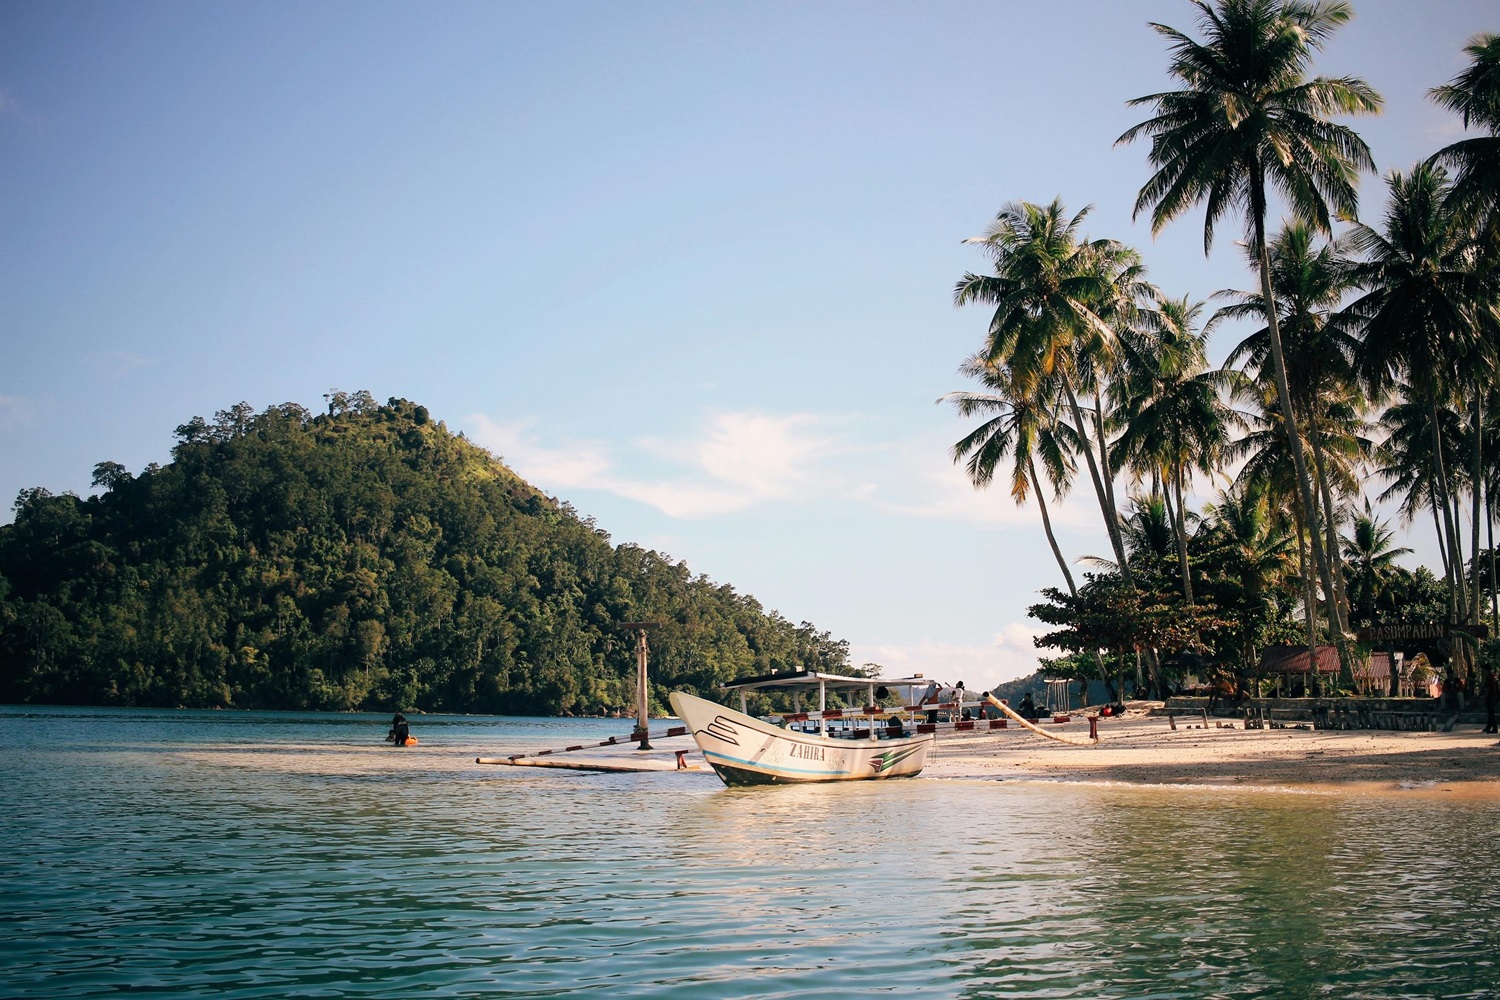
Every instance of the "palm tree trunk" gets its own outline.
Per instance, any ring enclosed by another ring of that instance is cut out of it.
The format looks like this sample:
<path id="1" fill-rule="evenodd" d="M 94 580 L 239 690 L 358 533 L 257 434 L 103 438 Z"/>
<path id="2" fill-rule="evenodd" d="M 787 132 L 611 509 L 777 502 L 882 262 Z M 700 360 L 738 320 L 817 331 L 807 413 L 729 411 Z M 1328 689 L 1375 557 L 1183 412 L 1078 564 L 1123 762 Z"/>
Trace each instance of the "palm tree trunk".
<path id="1" fill-rule="evenodd" d="M 1445 580 L 1451 579 L 1451 562 L 1440 519 L 1439 502 L 1435 490 L 1429 488 L 1430 509 L 1432 514 L 1439 552 L 1445 570 Z"/>
<path id="2" fill-rule="evenodd" d="M 1328 619 L 1340 633 L 1348 632 L 1348 618 L 1346 611 L 1348 604 L 1341 555 L 1338 548 L 1337 531 L 1337 512 L 1329 484 L 1319 430 L 1315 424 L 1309 435 L 1314 459 L 1314 469 L 1325 516 L 1326 542 L 1334 588 L 1333 593 L 1333 605 Z"/>
<path id="3" fill-rule="evenodd" d="M 1173 476 L 1177 510 L 1174 525 L 1176 530 L 1179 567 L 1182 575 L 1184 596 L 1187 604 L 1191 606 L 1195 603 L 1192 586 L 1186 540 L 1186 531 L 1183 494 L 1183 470 L 1179 467 Z"/>
<path id="4" fill-rule="evenodd" d="M 1430 394 L 1427 399 L 1433 450 L 1433 489 L 1436 495 L 1436 503 L 1441 506 L 1443 514 L 1443 528 L 1449 551 L 1447 580 L 1450 588 L 1450 621 L 1455 622 L 1461 620 L 1460 590 L 1463 586 L 1462 553 L 1450 503 L 1445 462 L 1443 457 L 1442 442 L 1436 398 Z"/>
<path id="5" fill-rule="evenodd" d="M 1099 393 L 1095 391 L 1093 413 L 1100 454 L 1100 460 L 1104 470 L 1103 484 L 1110 512 L 1115 521 L 1116 532 L 1119 532 L 1119 508 L 1113 487 L 1114 474 L 1108 460 L 1108 439 L 1104 424 L 1102 405 Z"/>
<path id="6" fill-rule="evenodd" d="M 1028 454 L 1027 463 L 1032 487 L 1036 497 L 1047 539 L 1072 596 L 1077 597 L 1075 581 L 1056 539 L 1033 459 Z M 1092 654 L 1102 677 L 1106 668 L 1099 650 L 1095 649 Z"/>
<path id="7" fill-rule="evenodd" d="M 1301 508 L 1307 521 L 1307 535 L 1317 573 L 1326 594 L 1334 595 L 1331 573 L 1319 533 L 1316 504 L 1313 495 L 1302 444 L 1292 407 L 1271 280 L 1269 255 L 1264 236 L 1264 208 L 1256 217 L 1256 242 L 1258 246 L 1262 292 L 1265 305 L 1274 377 L 1282 421 L 1295 471 Z M 1341 663 L 1344 655 L 1340 636 L 1339 646 Z M 1315 634 L 1310 636 L 1313 651 L 1316 647 Z M 1264 195 L 1262 190 L 1259 204 L 1264 205 Z M 1329 622 L 1331 627 L 1336 625 L 1336 619 Z"/>
<path id="8" fill-rule="evenodd" d="M 1500 637 L 1500 576 L 1497 576 L 1497 561 L 1494 537 L 1495 511 L 1493 505 L 1493 498 L 1490 482 L 1487 478 L 1485 484 L 1486 529 L 1488 542 L 1490 571 L 1489 576 L 1492 610 L 1492 627 Z"/>
<path id="9" fill-rule="evenodd" d="M 1068 403 L 1086 460 L 1122 580 L 1133 592 L 1134 586 L 1118 521 L 1117 513 L 1109 501 L 1105 486 L 1100 475 L 1099 465 L 1093 450 L 1087 426 L 1070 380 L 1064 378 L 1063 383 Z"/>
<path id="10" fill-rule="evenodd" d="M 1315 616 L 1316 612 L 1316 604 L 1305 536 L 1306 532 L 1303 517 L 1299 511 L 1293 510 L 1293 526 L 1297 544 L 1297 555 L 1298 571 L 1303 587 L 1304 613 L 1309 652 L 1315 652 L 1317 641 Z"/>
<path id="11" fill-rule="evenodd" d="M 1327 598 L 1328 620 L 1339 657 L 1339 685 L 1347 690 L 1354 685 L 1352 658 L 1345 647 L 1348 631 L 1347 604 L 1337 539 L 1337 514 L 1327 477 L 1319 429 L 1314 421 L 1309 438 L 1311 442 L 1325 518 L 1327 552 L 1331 566 L 1333 589 Z"/>
<path id="12" fill-rule="evenodd" d="M 1302 579 L 1305 620 L 1308 637 L 1308 651 L 1311 668 L 1309 675 L 1309 686 L 1316 678 L 1316 661 L 1317 653 L 1316 630 L 1316 597 L 1314 581 L 1310 569 L 1310 562 L 1305 527 L 1298 517 L 1297 522 L 1298 560 Z"/>
<path id="13" fill-rule="evenodd" d="M 1483 480 L 1482 407 L 1480 395 L 1476 391 L 1471 408 L 1471 424 L 1474 440 L 1471 468 L 1472 507 L 1471 532 L 1471 552 L 1473 563 L 1471 574 L 1472 586 L 1468 621 L 1477 624 L 1481 616 L 1482 600 L 1480 588 L 1480 562 L 1479 553 L 1481 502 L 1480 493 Z"/>
<path id="14" fill-rule="evenodd" d="M 1040 511 L 1046 537 L 1072 596 L 1077 596 L 1075 581 L 1054 534 L 1048 511 L 1033 460 L 1028 454 L 1027 461 L 1029 474 Z"/>

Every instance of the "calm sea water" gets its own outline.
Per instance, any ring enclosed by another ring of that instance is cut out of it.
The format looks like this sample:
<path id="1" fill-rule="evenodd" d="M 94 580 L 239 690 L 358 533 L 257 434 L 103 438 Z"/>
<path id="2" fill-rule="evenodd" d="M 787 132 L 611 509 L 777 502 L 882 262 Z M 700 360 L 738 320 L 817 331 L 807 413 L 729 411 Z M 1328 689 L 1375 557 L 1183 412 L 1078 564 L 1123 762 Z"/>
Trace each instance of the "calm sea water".
<path id="1" fill-rule="evenodd" d="M 421 746 L 399 750 L 381 743 L 389 719 L 375 716 L 0 708 L 7 747 L 0 797 L 6 832 L 0 840 L 0 995 L 7 997 L 484 997 L 821 998 L 865 994 L 984 998 L 1500 997 L 1500 807 L 1493 803 L 1260 792 L 1100 787 L 934 779 L 811 787 L 725 789 L 712 774 L 601 774 L 476 766 L 472 758 L 629 732 L 621 721 L 416 717 Z"/>

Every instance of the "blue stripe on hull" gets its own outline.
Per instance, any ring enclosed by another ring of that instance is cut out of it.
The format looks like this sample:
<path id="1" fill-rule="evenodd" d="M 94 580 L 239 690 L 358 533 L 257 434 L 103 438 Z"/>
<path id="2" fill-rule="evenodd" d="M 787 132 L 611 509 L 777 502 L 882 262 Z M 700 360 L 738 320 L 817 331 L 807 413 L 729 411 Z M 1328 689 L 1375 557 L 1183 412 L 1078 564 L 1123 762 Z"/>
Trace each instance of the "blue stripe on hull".
<path id="1" fill-rule="evenodd" d="M 751 761 L 733 757 L 713 751 L 704 750 L 704 757 L 717 768 L 716 758 L 729 766 L 740 765 L 756 769 L 763 769 L 765 772 L 785 776 L 785 780 L 806 780 L 810 777 L 834 778 L 850 773 L 846 770 L 835 771 L 824 769 L 816 770 L 767 765 L 761 762 Z"/>
<path id="2" fill-rule="evenodd" d="M 704 757 L 727 785 L 736 786 L 847 780 L 860 780 L 913 777 L 921 772 L 871 774 L 867 776 L 852 776 L 848 770 L 835 771 L 774 767 L 762 763 L 748 761 L 709 751 L 704 751 Z"/>

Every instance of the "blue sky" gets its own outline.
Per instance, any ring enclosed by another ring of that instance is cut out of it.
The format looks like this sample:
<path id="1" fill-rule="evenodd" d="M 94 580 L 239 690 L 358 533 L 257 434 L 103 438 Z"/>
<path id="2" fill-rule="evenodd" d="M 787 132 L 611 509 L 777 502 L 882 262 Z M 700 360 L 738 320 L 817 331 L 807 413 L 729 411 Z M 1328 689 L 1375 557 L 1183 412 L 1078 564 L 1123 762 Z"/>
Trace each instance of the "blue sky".
<path id="1" fill-rule="evenodd" d="M 168 462 L 174 426 L 239 402 L 320 404 L 331 387 L 413 399 L 623 540 L 656 548 L 782 612 L 850 640 L 853 659 L 984 686 L 1035 668 L 1026 606 L 1059 578 L 1032 508 L 1016 509 L 1002 492 L 975 493 L 945 453 L 967 427 L 936 397 L 963 386 L 954 370 L 981 342 L 987 315 L 951 307 L 953 281 L 985 261 L 961 239 L 981 232 L 1002 204 L 1015 199 L 1095 206 L 1086 229 L 1136 245 L 1166 292 L 1197 297 L 1252 283 L 1227 225 L 1205 259 L 1198 212 L 1156 238 L 1129 213 L 1147 173 L 1145 145 L 1113 148 L 1113 139 L 1146 115 L 1124 101 L 1167 88 L 1165 47 L 1147 21 L 1191 29 L 1193 8 L 1183 1 L 1021 3 L 117 3 L 0 1 L 0 497 L 34 485 L 86 494 L 95 462 Z M 1364 76 L 1387 100 L 1383 117 L 1354 121 L 1383 171 L 1406 167 L 1462 133 L 1424 94 L 1464 68 L 1463 44 L 1500 21 L 1487 2 L 1363 2 L 1317 63 L 1319 73 Z M 1069 557 L 1107 550 L 1089 494 L 1076 493 L 1057 513 Z M 1362 214 L 1378 219 L 1383 185 L 1364 178 Z M 1237 338 L 1227 327 L 1214 344 L 1217 361 Z M 1419 523 L 1409 544 L 1431 551 Z"/>

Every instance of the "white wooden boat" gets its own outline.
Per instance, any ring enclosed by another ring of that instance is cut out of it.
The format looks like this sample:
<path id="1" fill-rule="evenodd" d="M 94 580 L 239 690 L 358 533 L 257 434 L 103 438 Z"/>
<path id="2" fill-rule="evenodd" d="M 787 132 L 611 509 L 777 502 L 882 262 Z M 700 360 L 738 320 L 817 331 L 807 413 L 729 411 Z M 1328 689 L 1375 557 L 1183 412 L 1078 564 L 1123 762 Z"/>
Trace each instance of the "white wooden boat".
<path id="1" fill-rule="evenodd" d="M 779 726 L 685 693 L 673 692 L 669 697 L 673 708 L 694 738 L 705 759 L 728 785 L 772 784 L 913 777 L 923 769 L 937 736 L 930 732 L 890 738 L 833 738 L 814 732 L 802 732 Z M 874 726 L 861 733 L 879 733 Z"/>

